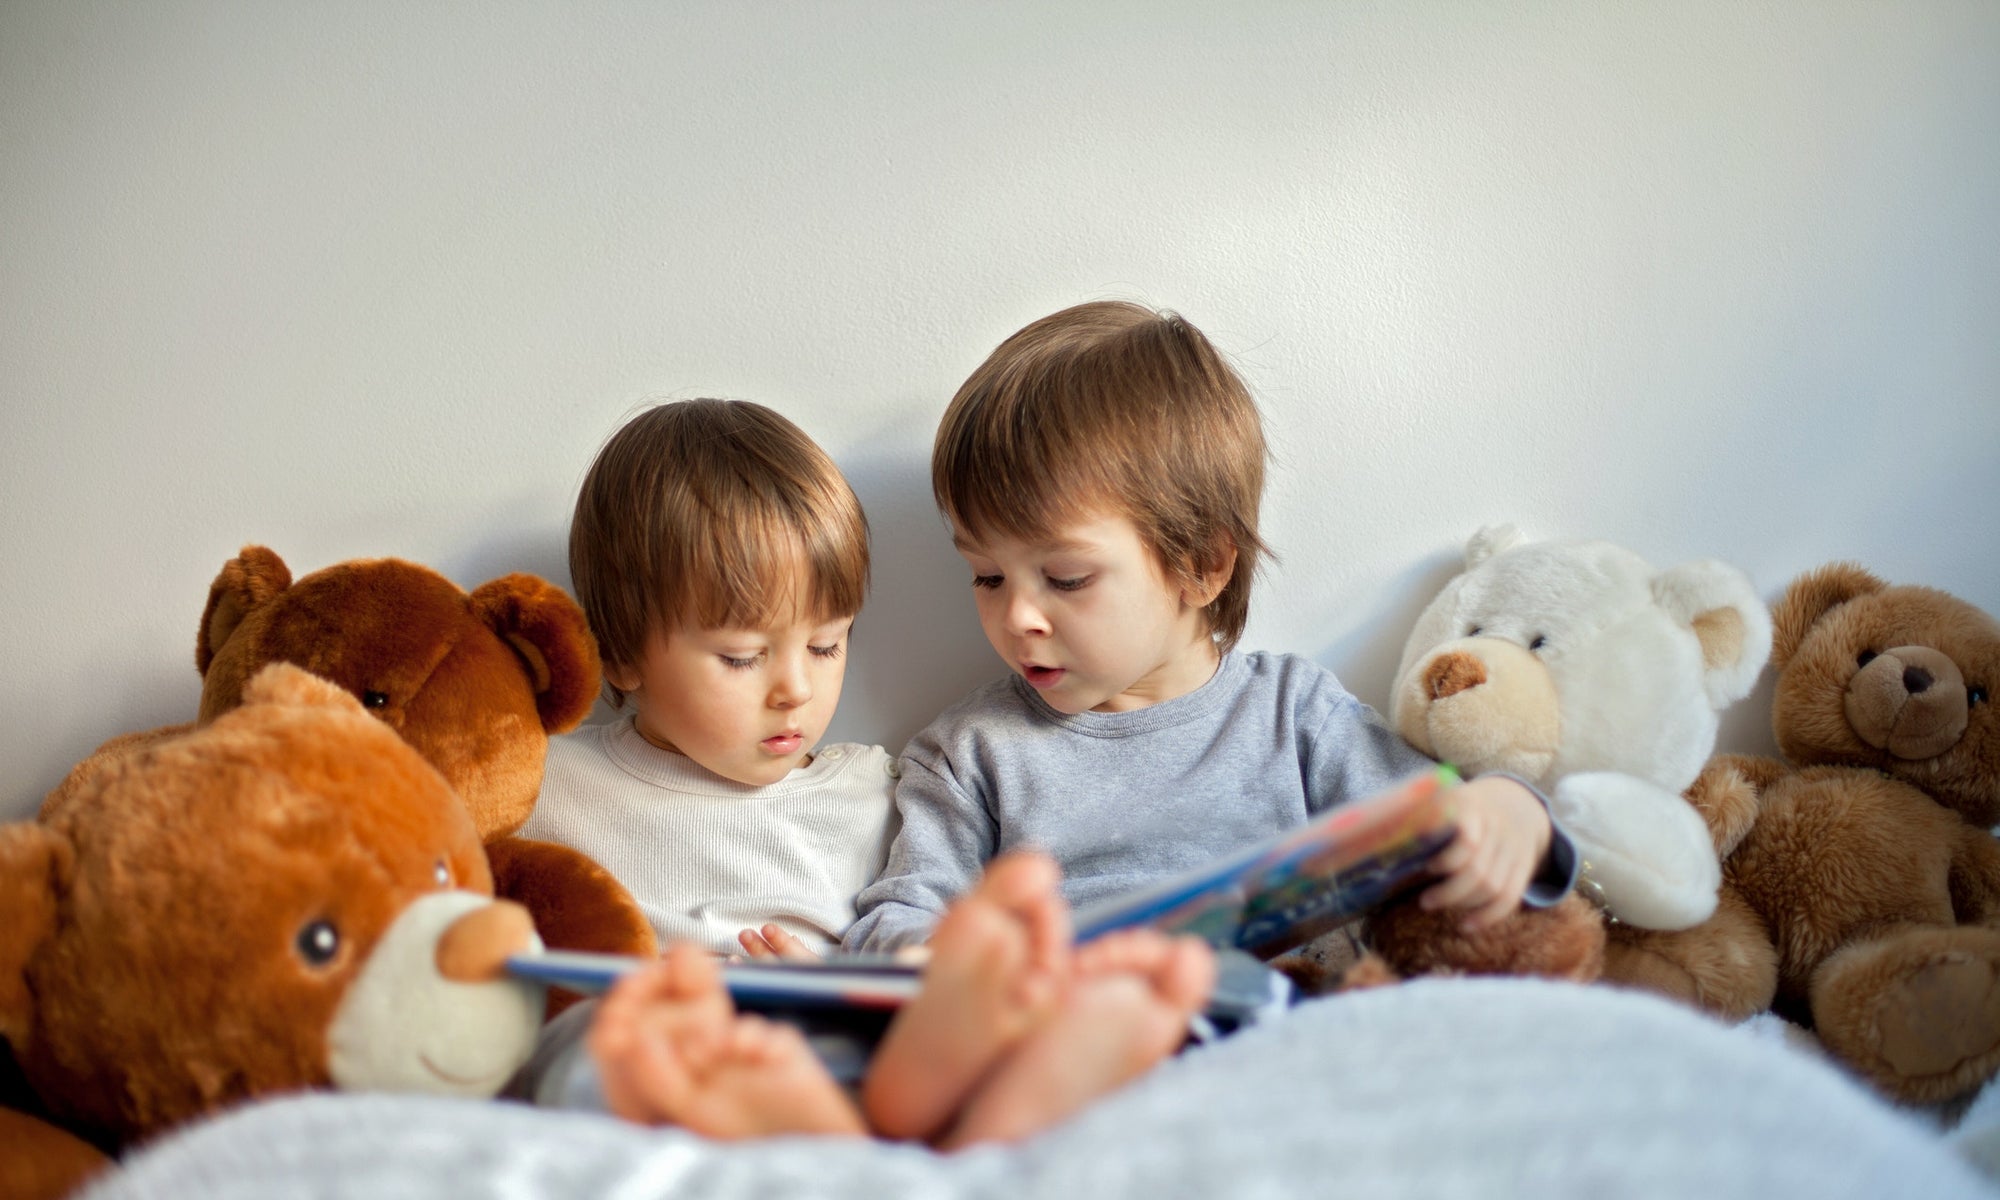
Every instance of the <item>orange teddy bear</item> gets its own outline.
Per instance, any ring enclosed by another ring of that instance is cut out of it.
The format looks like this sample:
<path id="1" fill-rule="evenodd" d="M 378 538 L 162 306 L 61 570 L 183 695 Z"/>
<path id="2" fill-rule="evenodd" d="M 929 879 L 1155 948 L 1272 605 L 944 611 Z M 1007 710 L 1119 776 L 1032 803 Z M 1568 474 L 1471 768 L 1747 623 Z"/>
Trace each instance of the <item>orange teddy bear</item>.
<path id="1" fill-rule="evenodd" d="M 237 708 L 207 724 L 126 740 L 81 764 L 30 821 L 0 825 L 0 1028 L 34 1112 L 0 1108 L 0 1195 L 61 1196 L 106 1165 L 105 1155 L 247 1098 L 313 1087 L 407 1091 L 470 1097 L 493 1096 L 532 1051 L 545 1005 L 543 992 L 502 975 L 504 958 L 539 946 L 521 906 L 494 900 L 485 855 L 467 812 L 439 773 L 338 688 L 287 665 L 270 666 L 240 689 Z"/>

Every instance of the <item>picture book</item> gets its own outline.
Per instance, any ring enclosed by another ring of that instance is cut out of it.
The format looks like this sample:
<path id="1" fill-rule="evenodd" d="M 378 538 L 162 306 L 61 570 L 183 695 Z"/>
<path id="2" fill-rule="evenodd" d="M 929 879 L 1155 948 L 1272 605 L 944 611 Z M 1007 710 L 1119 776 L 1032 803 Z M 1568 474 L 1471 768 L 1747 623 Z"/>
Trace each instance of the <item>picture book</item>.
<path id="1" fill-rule="evenodd" d="M 1412 776 L 1381 794 L 1328 811 L 1300 827 L 1160 884 L 1085 906 L 1074 914 L 1079 943 L 1136 924 L 1202 937 L 1220 949 L 1240 949 L 1262 957 L 1279 953 L 1370 909 L 1419 880 L 1429 859 L 1450 842 L 1455 831 L 1452 789 L 1459 777 L 1447 765 Z M 916 993 L 919 967 L 888 956 L 842 955 L 819 962 L 731 962 L 723 968 L 724 981 L 738 1006 L 755 1010 L 818 1008 L 891 1010 Z M 511 958 L 508 965 L 514 975 L 588 994 L 601 991 L 644 961 L 626 956 L 548 951 Z"/>

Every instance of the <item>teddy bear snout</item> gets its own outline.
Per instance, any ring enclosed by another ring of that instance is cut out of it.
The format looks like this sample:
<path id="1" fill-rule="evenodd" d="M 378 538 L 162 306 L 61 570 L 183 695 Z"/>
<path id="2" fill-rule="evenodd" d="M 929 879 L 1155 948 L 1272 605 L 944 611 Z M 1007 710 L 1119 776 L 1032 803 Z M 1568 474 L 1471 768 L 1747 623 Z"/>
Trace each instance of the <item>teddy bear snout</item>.
<path id="1" fill-rule="evenodd" d="M 1856 735 L 1867 744 L 1906 760 L 1921 760 L 1941 755 L 1955 746 L 1967 725 L 1968 703 L 1963 678 L 1951 657 L 1927 646 L 1899 646 L 1869 657 L 1849 682 L 1844 701 L 1845 715 Z"/>
<path id="2" fill-rule="evenodd" d="M 500 978 L 507 957 L 532 947 L 535 933 L 531 917 L 524 907 L 514 902 L 501 900 L 473 910 L 460 917 L 445 930 L 437 942 L 436 963 L 441 976 L 457 982 L 476 983 Z"/>
<path id="3" fill-rule="evenodd" d="M 1423 677 L 1426 690 L 1433 701 L 1441 700 L 1485 683 L 1488 677 L 1484 664 L 1475 656 L 1465 651 L 1454 651 L 1440 656 L 1426 669 Z"/>

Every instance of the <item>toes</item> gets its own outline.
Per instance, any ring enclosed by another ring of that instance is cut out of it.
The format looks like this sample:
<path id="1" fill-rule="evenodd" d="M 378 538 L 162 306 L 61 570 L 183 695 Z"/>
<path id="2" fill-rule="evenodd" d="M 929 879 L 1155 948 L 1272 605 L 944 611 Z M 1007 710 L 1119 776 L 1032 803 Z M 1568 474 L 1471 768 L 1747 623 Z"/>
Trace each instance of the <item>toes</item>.
<path id="1" fill-rule="evenodd" d="M 1038 851 L 1012 851 L 992 861 L 975 890 L 975 894 L 991 900 L 1010 910 L 1017 910 L 1059 890 L 1061 877 L 1060 870 L 1052 858 Z"/>
<path id="2" fill-rule="evenodd" d="M 1076 968 L 1079 973 L 1095 974 L 1109 972 L 1149 974 L 1167 959 L 1172 944 L 1167 936 L 1156 930 L 1141 927 L 1114 931 L 1091 941 L 1076 949 Z"/>
<path id="3" fill-rule="evenodd" d="M 1110 933 L 1079 948 L 1076 953 L 1076 971 L 1080 976 L 1125 975 L 1141 976 L 1164 1002 L 1190 1011 L 1205 1003 L 1214 985 L 1216 973 L 1215 954 L 1208 944 L 1195 936 L 1169 937 L 1153 929 L 1137 928 Z"/>
<path id="4" fill-rule="evenodd" d="M 691 943 L 678 943 L 668 949 L 659 970 L 659 988 L 668 999 L 694 1000 L 722 992 L 723 984 L 719 966 L 707 950 Z"/>
<path id="5" fill-rule="evenodd" d="M 1217 971 L 1216 955 L 1207 943 L 1197 938 L 1181 937 L 1172 940 L 1167 956 L 1153 976 L 1155 990 L 1167 1002 L 1190 1012 L 1206 1004 L 1215 986 Z"/>

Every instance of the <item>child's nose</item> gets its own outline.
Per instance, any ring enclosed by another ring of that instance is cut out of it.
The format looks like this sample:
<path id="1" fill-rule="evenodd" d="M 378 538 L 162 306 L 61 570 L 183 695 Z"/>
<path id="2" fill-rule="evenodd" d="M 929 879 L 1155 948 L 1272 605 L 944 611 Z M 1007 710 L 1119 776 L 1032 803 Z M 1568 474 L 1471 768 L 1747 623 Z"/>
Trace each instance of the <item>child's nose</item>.
<path id="1" fill-rule="evenodd" d="M 1022 636 L 1048 633 L 1048 624 L 1045 616 L 1022 588 L 1011 593 L 1007 603 L 1006 616 L 1010 632 Z"/>
<path id="2" fill-rule="evenodd" d="M 772 707 L 786 709 L 799 706 L 812 698 L 811 681 L 803 663 L 790 663 L 780 668 L 773 680 L 769 700 Z"/>

